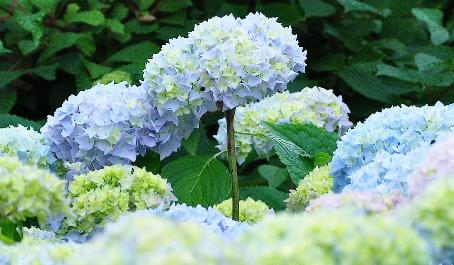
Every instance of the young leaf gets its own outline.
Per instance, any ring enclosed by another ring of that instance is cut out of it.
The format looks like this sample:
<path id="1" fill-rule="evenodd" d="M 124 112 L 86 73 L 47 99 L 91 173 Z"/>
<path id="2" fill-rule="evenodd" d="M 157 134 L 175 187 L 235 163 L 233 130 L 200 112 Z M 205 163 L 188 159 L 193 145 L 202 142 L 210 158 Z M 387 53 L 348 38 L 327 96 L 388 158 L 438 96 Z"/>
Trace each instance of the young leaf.
<path id="1" fill-rule="evenodd" d="M 258 171 L 261 176 L 267 180 L 270 187 L 272 188 L 276 188 L 278 187 L 284 182 L 288 179 L 289 175 L 287 170 L 286 169 L 271 165 L 262 165 L 258 167 Z"/>
<path id="2" fill-rule="evenodd" d="M 425 23 L 430 33 L 431 40 L 434 45 L 438 45 L 446 42 L 449 38 L 449 33 L 442 25 L 443 13 L 441 10 L 428 8 L 413 8 L 411 11 L 414 16 L 419 20 Z"/>
<path id="3" fill-rule="evenodd" d="M 286 206 L 284 201 L 288 198 L 288 194 L 273 188 L 264 186 L 249 186 L 251 187 L 240 188 L 240 198 L 243 200 L 249 197 L 255 200 L 260 200 L 272 208 L 276 211 L 285 210 Z"/>
<path id="4" fill-rule="evenodd" d="M 191 156 L 181 158 L 173 161 L 163 167 L 161 174 L 164 177 L 170 182 L 177 198 L 180 203 L 186 203 L 193 206 L 200 204 L 205 207 L 211 206 L 221 202 L 230 197 L 231 185 L 230 175 L 224 164 L 219 161 L 214 157 L 204 156 Z"/>

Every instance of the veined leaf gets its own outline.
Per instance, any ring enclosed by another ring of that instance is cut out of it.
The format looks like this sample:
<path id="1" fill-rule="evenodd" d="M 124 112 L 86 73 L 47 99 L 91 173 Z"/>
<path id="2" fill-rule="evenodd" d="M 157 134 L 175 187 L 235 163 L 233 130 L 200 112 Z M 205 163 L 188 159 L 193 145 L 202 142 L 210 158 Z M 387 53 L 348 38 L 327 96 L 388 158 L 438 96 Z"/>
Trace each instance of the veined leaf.
<path id="1" fill-rule="evenodd" d="M 252 186 L 248 187 L 240 188 L 240 197 L 243 201 L 249 197 L 255 200 L 260 200 L 272 208 L 277 211 L 284 210 L 286 206 L 284 201 L 288 198 L 288 194 L 273 188 L 264 186 Z"/>
<path id="2" fill-rule="evenodd" d="M 414 16 L 419 20 L 425 23 L 430 33 L 432 43 L 436 45 L 441 44 L 445 42 L 449 39 L 449 33 L 442 25 L 443 13 L 441 10 L 428 8 L 413 8 L 411 11 Z"/>

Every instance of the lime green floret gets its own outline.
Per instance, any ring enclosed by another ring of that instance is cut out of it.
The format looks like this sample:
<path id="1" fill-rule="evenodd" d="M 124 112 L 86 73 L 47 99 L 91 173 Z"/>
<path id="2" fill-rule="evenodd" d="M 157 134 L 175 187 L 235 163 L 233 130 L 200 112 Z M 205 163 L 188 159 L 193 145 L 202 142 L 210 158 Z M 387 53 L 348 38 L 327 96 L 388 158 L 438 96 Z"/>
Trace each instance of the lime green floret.
<path id="1" fill-rule="evenodd" d="M 149 208 L 168 207 L 175 198 L 172 193 L 172 189 L 165 179 L 160 176 L 134 166 L 113 165 L 75 177 L 69 186 L 69 196 L 71 200 L 71 205 L 76 217 L 74 220 L 70 218 L 66 220 L 66 230 L 73 229 L 81 233 L 91 232 L 97 226 L 102 226 L 108 221 L 114 221 L 122 214 L 126 212 Z"/>
<path id="2" fill-rule="evenodd" d="M 0 157 L 0 218 L 6 218 L 14 222 L 19 222 L 24 221 L 28 218 L 37 218 L 40 225 L 44 225 L 49 215 L 57 215 L 63 213 L 69 213 L 69 208 L 65 198 L 64 181 L 60 179 L 46 170 L 24 164 L 13 157 Z"/>
<path id="3" fill-rule="evenodd" d="M 329 175 L 331 170 L 331 169 L 328 165 L 320 167 L 317 167 L 300 181 L 296 190 L 291 190 L 289 194 L 289 198 L 287 200 L 287 206 L 290 211 L 301 211 L 305 209 L 308 204 L 310 200 L 318 197 L 329 192 L 333 186 L 333 177 Z"/>
<path id="4" fill-rule="evenodd" d="M 275 218 L 269 218 L 251 228 L 242 235 L 237 245 L 241 245 L 241 252 L 246 253 L 250 259 L 246 264 L 251 265 L 257 264 L 266 265 L 302 264 L 323 265 L 354 265 L 375 264 L 398 265 L 404 264 L 421 265 L 432 264 L 426 243 L 412 228 L 402 225 L 397 221 L 385 215 L 367 216 L 359 215 L 352 211 L 342 210 L 332 210 L 292 215 L 286 214 L 280 215 Z"/>
<path id="5" fill-rule="evenodd" d="M 268 215 L 273 215 L 274 211 L 268 207 L 265 203 L 259 200 L 256 201 L 251 198 L 247 198 L 246 200 L 241 200 L 239 203 L 240 212 L 240 216 L 239 220 L 242 222 L 251 223 L 251 224 L 256 223 L 264 219 Z M 214 206 L 214 208 L 226 216 L 231 218 L 232 212 L 232 199 L 227 199 L 221 203 Z"/>
<path id="6" fill-rule="evenodd" d="M 454 175 L 450 174 L 431 183 L 422 194 L 417 196 L 412 203 L 408 205 L 410 217 L 416 227 L 422 229 L 425 235 L 429 235 L 434 245 L 438 252 L 441 259 L 448 259 L 452 260 L 454 257 L 454 210 L 453 206 L 454 200 Z"/>

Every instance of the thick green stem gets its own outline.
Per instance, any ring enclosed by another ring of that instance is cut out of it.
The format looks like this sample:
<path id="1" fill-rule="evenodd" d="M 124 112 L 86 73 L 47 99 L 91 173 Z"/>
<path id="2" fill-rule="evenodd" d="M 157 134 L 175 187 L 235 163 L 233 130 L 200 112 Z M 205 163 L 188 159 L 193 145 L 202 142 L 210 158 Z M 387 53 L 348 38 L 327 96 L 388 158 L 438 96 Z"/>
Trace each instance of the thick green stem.
<path id="1" fill-rule="evenodd" d="M 226 122 L 227 124 L 227 148 L 229 167 L 231 176 L 232 188 L 232 219 L 238 221 L 239 219 L 239 184 L 238 179 L 236 158 L 235 149 L 235 142 L 234 123 L 235 109 L 225 111 Z"/>

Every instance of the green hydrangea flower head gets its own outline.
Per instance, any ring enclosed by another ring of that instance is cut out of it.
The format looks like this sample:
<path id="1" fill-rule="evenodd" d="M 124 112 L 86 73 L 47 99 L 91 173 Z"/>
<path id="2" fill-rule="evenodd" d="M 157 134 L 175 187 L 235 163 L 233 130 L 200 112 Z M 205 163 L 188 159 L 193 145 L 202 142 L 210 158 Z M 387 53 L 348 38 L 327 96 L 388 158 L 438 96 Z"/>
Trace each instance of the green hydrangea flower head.
<path id="1" fill-rule="evenodd" d="M 376 264 L 399 265 L 404 261 L 408 264 L 431 264 L 427 246 L 424 240 L 418 236 L 417 232 L 387 216 L 364 216 L 348 210 L 333 210 L 331 211 L 322 211 L 294 215 L 284 214 L 266 220 L 252 227 L 241 236 L 237 245 L 241 248 L 241 253 L 248 253 L 248 260 L 245 264 L 275 265 L 294 264 L 318 264 L 329 265 L 346 264 L 353 265 Z"/>
<path id="2" fill-rule="evenodd" d="M 26 164 L 32 165 L 36 165 L 43 168 L 48 166 L 54 160 L 50 154 L 50 147 L 46 143 L 43 135 L 30 128 L 25 127 L 21 125 L 18 125 L 0 129 L 0 155 L 17 157 L 21 161 Z"/>
<path id="3" fill-rule="evenodd" d="M 65 197 L 65 182 L 46 170 L 24 164 L 14 157 L 0 157 L 0 218 L 6 218 L 14 222 L 20 221 L 24 221 L 28 218 L 32 218 L 36 217 L 41 227 L 45 224 L 48 217 L 64 213 L 69 214 L 69 209 L 67 201 Z"/>
<path id="4" fill-rule="evenodd" d="M 287 203 L 287 207 L 289 210 L 294 212 L 304 210 L 308 204 L 310 200 L 318 197 L 331 191 L 331 189 L 333 186 L 333 178 L 330 174 L 331 168 L 327 165 L 319 167 L 318 166 L 300 181 L 296 189 L 297 190 L 290 190 L 289 197 L 286 201 Z"/>
<path id="5" fill-rule="evenodd" d="M 240 200 L 239 205 L 240 212 L 239 214 L 240 216 L 239 221 L 248 223 L 252 224 L 263 220 L 266 216 L 270 215 L 274 215 L 274 210 L 270 208 L 263 202 L 259 200 L 253 200 L 252 198 L 248 198 L 245 200 Z M 218 204 L 213 207 L 227 217 L 231 218 L 232 212 L 232 199 L 228 199 Z"/>
<path id="6" fill-rule="evenodd" d="M 92 264 L 95 260 L 98 265 L 127 264 L 140 264 L 169 265 L 174 264 L 197 265 L 201 264 L 210 265 L 225 265 L 230 264 L 227 259 L 229 255 L 235 255 L 232 251 L 228 252 L 223 240 L 203 227 L 192 222 L 180 222 L 170 219 L 153 216 L 142 211 L 129 214 L 121 217 L 117 222 L 107 226 L 104 233 L 87 243 L 74 255 L 69 264 L 74 265 L 85 265 Z"/>
<path id="7" fill-rule="evenodd" d="M 95 82 L 95 83 L 99 83 L 107 85 L 108 84 L 112 82 L 113 82 L 116 84 L 120 83 L 124 81 L 129 82 L 127 83 L 132 83 L 132 78 L 130 74 L 126 72 L 122 71 L 114 71 L 103 75 L 100 79 Z"/>
<path id="8" fill-rule="evenodd" d="M 427 236 L 433 244 L 433 249 L 438 260 L 442 264 L 450 264 L 454 259 L 454 210 L 453 206 L 454 198 L 454 171 L 453 174 L 435 180 L 428 185 L 425 191 L 418 195 L 414 199 L 408 206 L 407 211 L 403 211 L 405 215 L 404 219 L 410 218 L 414 224 L 423 234 Z"/>
<path id="9" fill-rule="evenodd" d="M 105 167 L 99 170 L 89 172 L 75 177 L 68 187 L 72 208 L 76 216 L 74 220 L 71 217 L 66 220 L 65 230 L 73 229 L 81 233 L 91 232 L 95 227 L 101 227 L 108 221 L 115 221 L 123 213 L 142 209 L 162 207 L 167 208 L 171 202 L 176 200 L 172 192 L 172 189 L 169 183 L 159 175 L 154 174 L 136 166 L 122 165 L 114 165 Z"/>
<path id="10" fill-rule="evenodd" d="M 0 243 L 0 264 L 5 265 L 31 265 L 29 264 L 38 265 L 63 265 L 68 263 L 69 259 L 72 255 L 80 246 L 79 244 L 71 243 L 62 243 L 39 241 L 35 242 L 25 241 L 27 242 L 22 242 L 12 245 L 5 246 Z"/>

